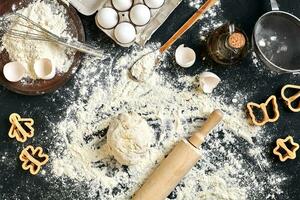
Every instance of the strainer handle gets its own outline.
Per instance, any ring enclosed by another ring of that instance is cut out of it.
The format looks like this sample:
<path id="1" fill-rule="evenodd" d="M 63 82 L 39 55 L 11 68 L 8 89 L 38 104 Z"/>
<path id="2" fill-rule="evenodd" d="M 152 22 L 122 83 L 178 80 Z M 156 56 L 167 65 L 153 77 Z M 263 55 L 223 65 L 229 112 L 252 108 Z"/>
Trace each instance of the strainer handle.
<path id="1" fill-rule="evenodd" d="M 278 11 L 279 9 L 279 8 L 278 4 L 276 0 L 270 0 L 270 4 L 271 4 L 272 11 Z"/>

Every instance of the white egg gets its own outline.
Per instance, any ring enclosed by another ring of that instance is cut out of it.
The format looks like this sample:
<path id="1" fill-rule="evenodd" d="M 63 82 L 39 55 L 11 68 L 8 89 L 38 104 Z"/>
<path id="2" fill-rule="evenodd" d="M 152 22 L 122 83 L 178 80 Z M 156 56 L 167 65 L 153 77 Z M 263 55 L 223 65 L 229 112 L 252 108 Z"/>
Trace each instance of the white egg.
<path id="1" fill-rule="evenodd" d="M 3 68 L 3 73 L 6 79 L 11 82 L 17 82 L 21 80 L 24 77 L 25 73 L 25 68 L 21 63 L 17 62 L 9 62 L 11 63 L 7 63 Z"/>
<path id="2" fill-rule="evenodd" d="M 192 49 L 188 47 L 184 47 L 184 44 L 182 44 L 176 49 L 175 56 L 176 63 L 182 67 L 186 68 L 190 67 L 194 64 L 196 59 L 196 55 L 193 49 Z"/>
<path id="3" fill-rule="evenodd" d="M 102 27 L 106 29 L 110 29 L 116 26 L 118 22 L 118 14 L 114 9 L 110 8 L 103 8 L 97 13 L 96 18 L 96 20 L 98 24 Z"/>
<path id="4" fill-rule="evenodd" d="M 151 15 L 150 10 L 147 6 L 140 4 L 136 5 L 130 10 L 130 18 L 132 22 L 136 25 L 141 26 L 146 24 L 150 21 Z"/>
<path id="5" fill-rule="evenodd" d="M 121 43 L 126 44 L 131 42 L 135 40 L 136 36 L 136 31 L 133 25 L 127 22 L 123 22 L 119 24 L 118 24 L 114 30 L 114 34 L 117 41 Z"/>
<path id="6" fill-rule="evenodd" d="M 159 8 L 164 4 L 164 0 L 144 0 L 145 4 L 150 8 L 155 9 Z"/>
<path id="7" fill-rule="evenodd" d="M 133 0 L 112 0 L 112 3 L 115 8 L 119 11 L 125 11 L 129 10 L 133 3 Z"/>
<path id="8" fill-rule="evenodd" d="M 204 93 L 212 93 L 212 92 L 217 86 L 220 83 L 221 79 L 215 74 L 211 72 L 204 72 L 200 74 L 198 78 L 199 82 L 199 85 L 201 89 L 202 89 Z"/>
<path id="9" fill-rule="evenodd" d="M 46 80 L 50 80 L 50 79 L 54 78 L 55 74 L 56 74 L 56 70 L 54 66 L 52 64 L 51 60 L 46 58 L 41 58 L 43 59 L 36 60 L 34 64 L 34 71 L 37 77 L 37 78 Z"/>

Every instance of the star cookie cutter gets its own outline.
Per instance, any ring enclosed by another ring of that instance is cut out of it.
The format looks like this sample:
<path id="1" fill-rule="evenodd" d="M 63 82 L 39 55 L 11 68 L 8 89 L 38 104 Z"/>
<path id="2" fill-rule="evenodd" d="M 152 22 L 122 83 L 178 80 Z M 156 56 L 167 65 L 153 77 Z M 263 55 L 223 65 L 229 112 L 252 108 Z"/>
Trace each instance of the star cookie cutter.
<path id="1" fill-rule="evenodd" d="M 295 143 L 292 136 L 289 136 L 284 139 L 279 138 L 278 140 L 277 138 L 276 144 L 277 146 L 273 149 L 273 153 L 276 155 L 278 155 L 281 162 L 283 162 L 287 160 L 288 159 L 292 159 L 292 160 L 296 158 L 296 152 L 299 148 L 299 144 Z M 289 149 L 286 145 L 287 141 L 288 142 L 293 146 Z M 282 149 L 287 153 L 283 154 L 280 151 L 279 153 L 279 149 Z"/>
<path id="2" fill-rule="evenodd" d="M 288 107 L 292 112 L 300 112 L 300 90 L 300 85 L 295 85 L 287 84 L 289 85 L 285 85 L 281 90 L 281 95 L 283 99 Z M 285 94 L 286 89 L 299 89 L 299 91 L 295 94 L 293 96 L 287 97 Z M 298 104 L 298 106 L 293 108 L 292 103 L 297 100 L 299 101 Z"/>
<path id="3" fill-rule="evenodd" d="M 21 118 L 19 114 L 15 113 L 13 113 L 9 116 L 9 120 L 11 124 L 10 130 L 9 130 L 8 134 L 10 138 L 16 138 L 16 140 L 23 143 L 29 138 L 33 137 L 34 135 L 34 128 L 32 127 L 34 123 L 34 120 L 30 118 Z"/>
<path id="4" fill-rule="evenodd" d="M 43 153 L 43 149 L 40 147 L 34 148 L 34 147 L 30 145 L 23 149 L 19 157 L 19 159 L 23 162 L 22 164 L 22 168 L 25 170 L 29 170 L 29 171 L 32 175 L 36 175 L 40 170 L 42 165 L 44 165 L 48 162 L 49 158 L 49 156 L 48 155 Z"/>
<path id="5" fill-rule="evenodd" d="M 268 122 L 274 122 L 278 120 L 280 115 L 277 102 L 276 96 L 273 95 L 269 97 L 265 103 L 258 104 L 253 102 L 249 102 L 247 105 L 248 113 L 251 119 L 251 123 L 258 126 L 262 126 L 266 124 Z M 263 113 L 263 118 L 262 120 L 258 120 L 254 113 L 253 108 L 255 107 L 261 109 Z M 272 103 L 272 107 L 273 109 L 274 115 L 272 118 L 270 117 L 268 112 L 267 107 L 269 103 Z"/>

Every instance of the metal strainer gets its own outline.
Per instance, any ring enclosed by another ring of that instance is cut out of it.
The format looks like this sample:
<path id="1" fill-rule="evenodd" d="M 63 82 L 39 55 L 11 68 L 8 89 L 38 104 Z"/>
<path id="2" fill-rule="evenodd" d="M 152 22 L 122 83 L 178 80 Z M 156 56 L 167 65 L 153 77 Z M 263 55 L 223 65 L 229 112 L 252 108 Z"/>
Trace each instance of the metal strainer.
<path id="1" fill-rule="evenodd" d="M 259 57 L 270 69 L 280 73 L 300 73 L 300 20 L 295 16 L 289 13 L 283 11 L 279 11 L 279 8 L 276 0 L 271 0 L 272 11 L 266 13 L 260 17 L 256 24 L 254 28 L 253 37 L 253 41 L 255 50 Z"/>

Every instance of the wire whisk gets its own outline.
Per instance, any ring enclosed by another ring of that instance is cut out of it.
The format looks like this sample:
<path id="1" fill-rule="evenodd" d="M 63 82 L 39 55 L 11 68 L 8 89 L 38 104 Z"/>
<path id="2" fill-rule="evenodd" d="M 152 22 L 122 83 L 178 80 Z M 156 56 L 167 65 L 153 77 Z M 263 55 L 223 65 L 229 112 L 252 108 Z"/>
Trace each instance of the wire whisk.
<path id="1" fill-rule="evenodd" d="M 67 38 L 58 36 L 56 34 L 52 33 L 27 17 L 21 14 L 17 13 L 13 13 L 6 16 L 0 17 L 0 34 L 3 35 L 5 34 L 6 36 L 18 39 L 31 40 L 43 41 L 47 42 L 56 43 L 68 47 L 75 49 L 81 52 L 86 53 L 98 57 L 102 57 L 102 52 L 91 46 L 74 39 Z"/>

